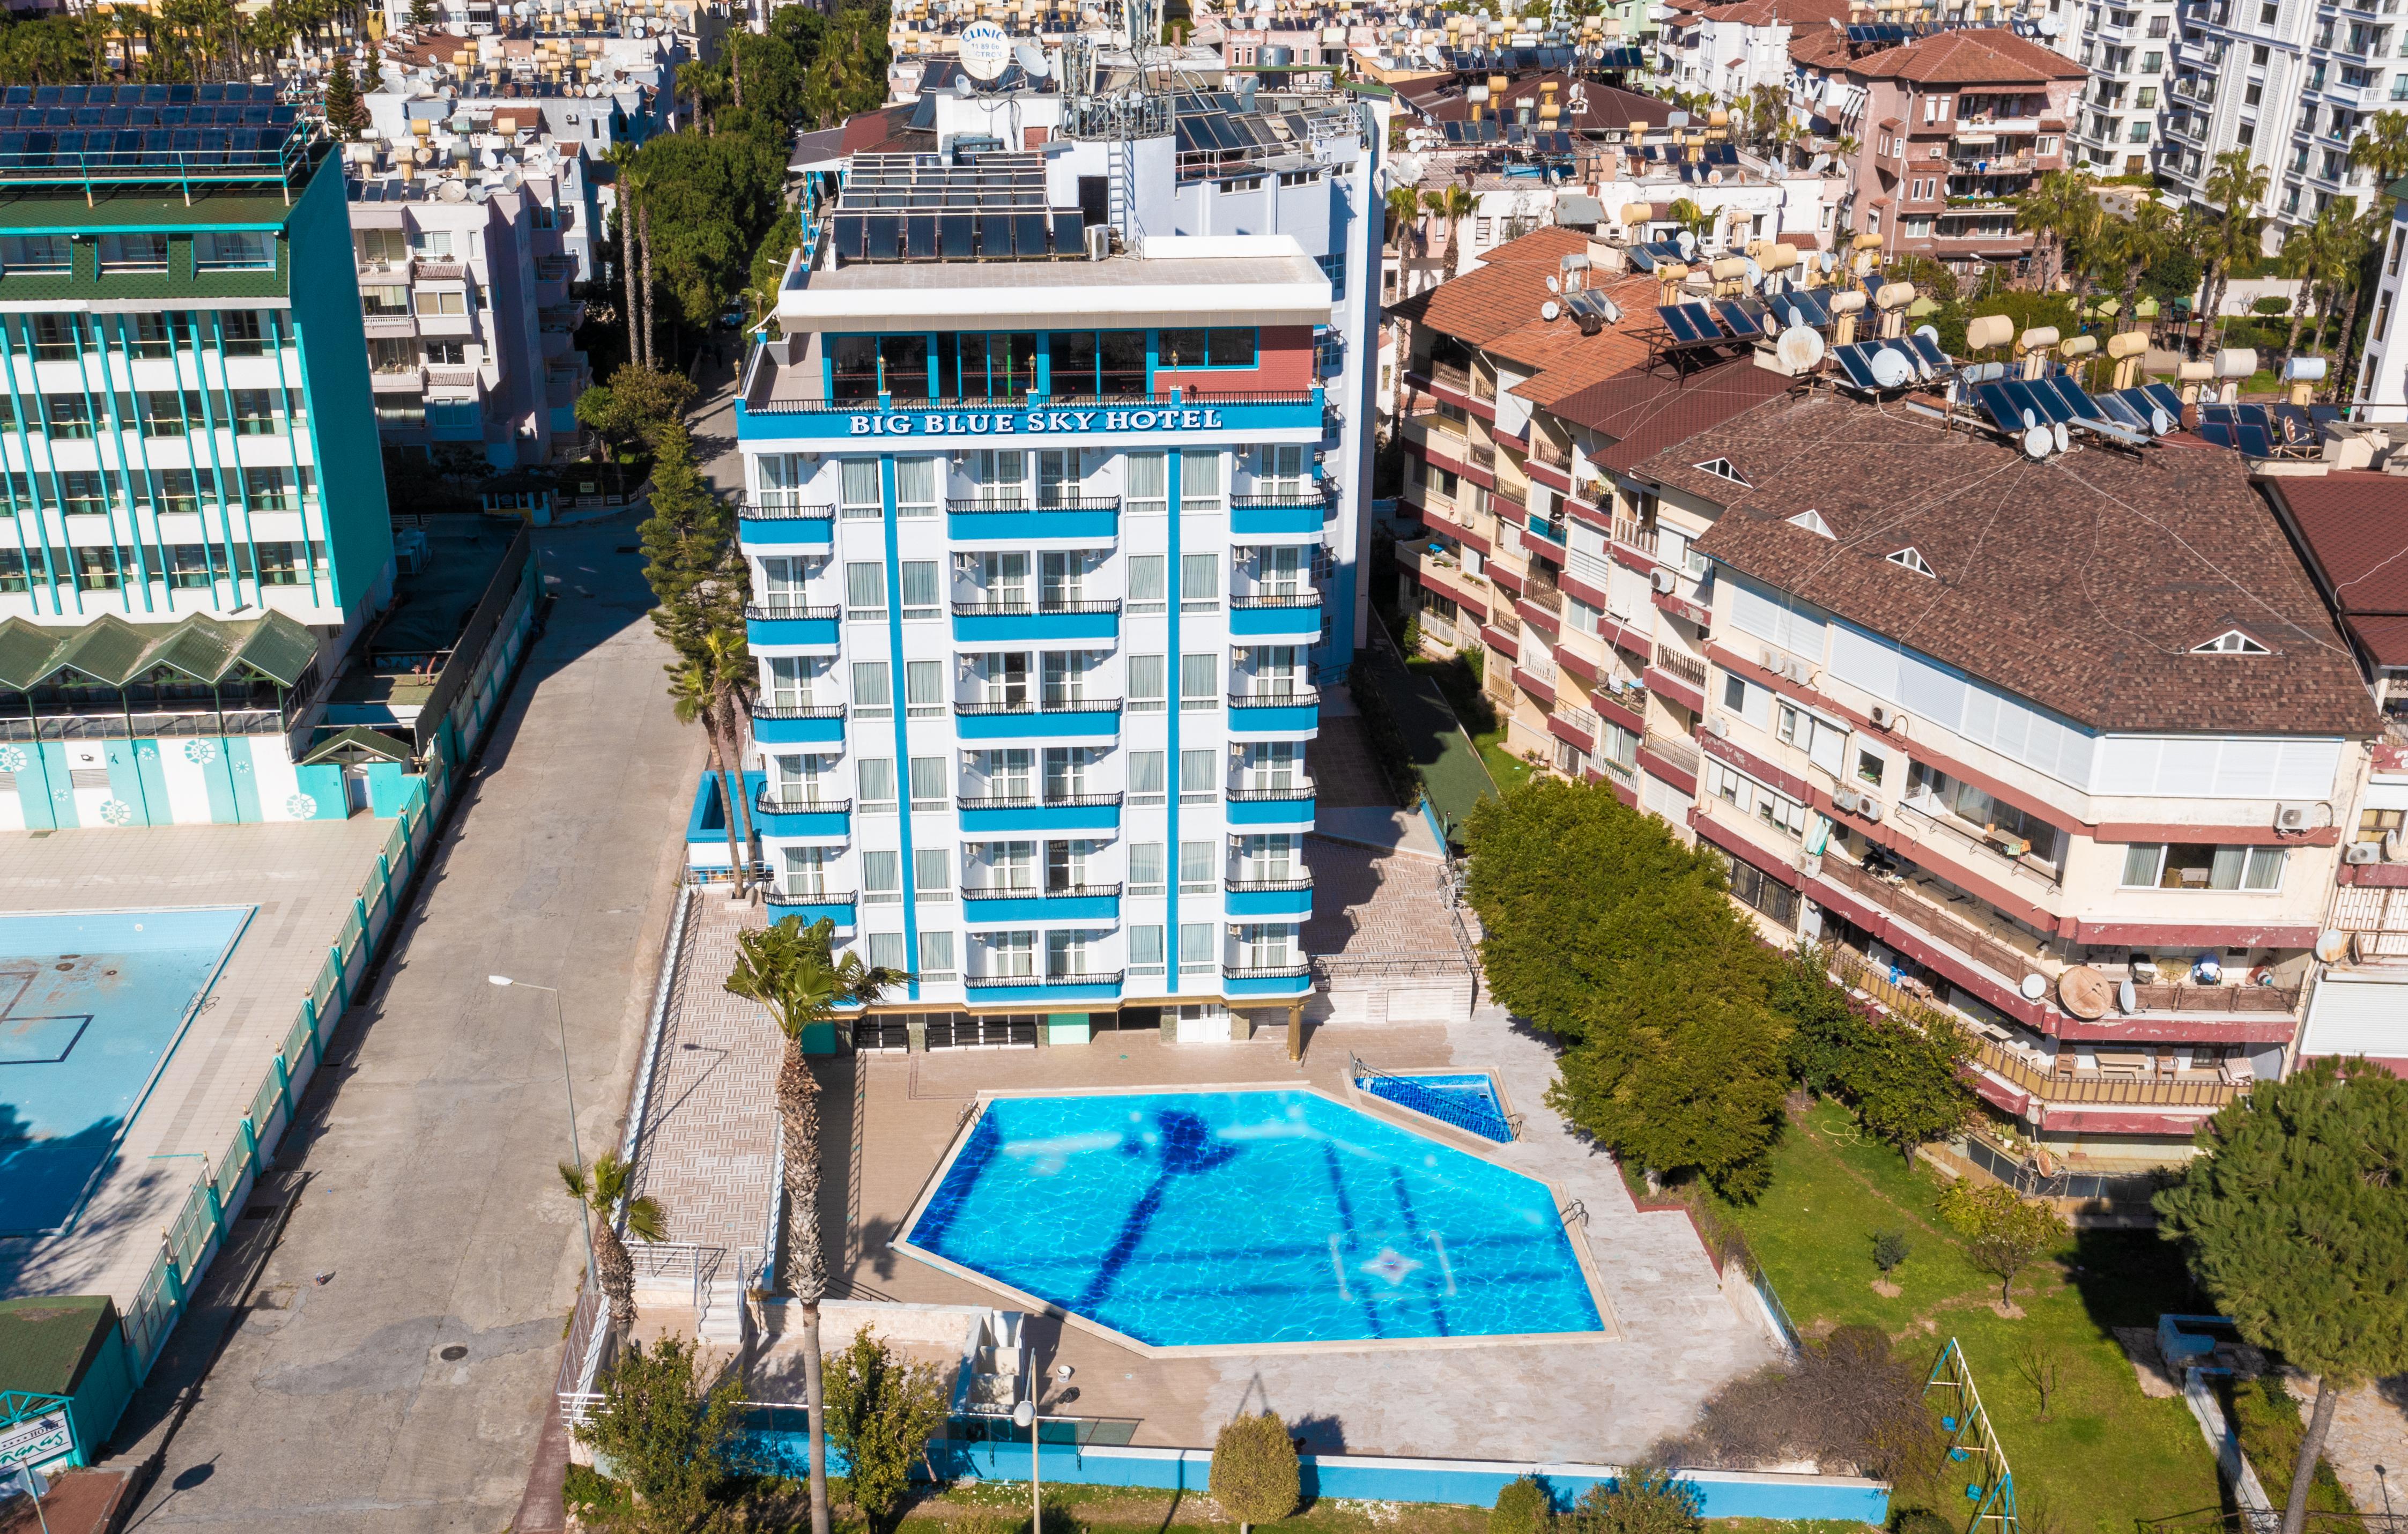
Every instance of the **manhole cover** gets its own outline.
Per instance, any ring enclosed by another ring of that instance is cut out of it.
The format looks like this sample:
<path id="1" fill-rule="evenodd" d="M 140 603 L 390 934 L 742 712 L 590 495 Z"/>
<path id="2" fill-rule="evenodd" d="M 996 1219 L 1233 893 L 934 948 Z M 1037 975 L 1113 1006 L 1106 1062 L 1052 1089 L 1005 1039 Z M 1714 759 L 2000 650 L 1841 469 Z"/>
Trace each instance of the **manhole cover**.
<path id="1" fill-rule="evenodd" d="M 455 1361 L 463 1359 L 466 1356 L 468 1350 L 465 1345 L 454 1344 L 444 1347 L 440 1352 L 439 1356 L 446 1361 Z"/>

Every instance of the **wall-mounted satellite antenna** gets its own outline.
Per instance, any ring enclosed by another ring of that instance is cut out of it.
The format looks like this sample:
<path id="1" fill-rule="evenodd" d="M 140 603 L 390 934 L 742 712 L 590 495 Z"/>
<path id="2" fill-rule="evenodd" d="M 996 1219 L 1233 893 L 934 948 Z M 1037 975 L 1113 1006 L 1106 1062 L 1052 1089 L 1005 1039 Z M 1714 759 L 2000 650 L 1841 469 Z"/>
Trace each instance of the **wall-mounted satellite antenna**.
<path id="1" fill-rule="evenodd" d="M 990 83 L 999 78 L 1011 58 L 1011 42 L 1002 29 L 991 22 L 979 21 L 965 28 L 958 40 L 957 50 L 962 68 L 973 79 L 982 84 Z"/>
<path id="2" fill-rule="evenodd" d="M 1045 55 L 1041 50 L 1028 43 L 1020 43 L 1013 48 L 1012 56 L 1027 79 L 1032 81 L 1051 77 L 1051 69 Z"/>
<path id="3" fill-rule="evenodd" d="M 1562 283 L 1559 278 L 1554 275 L 1550 275 L 1545 278 L 1545 286 L 1550 294 L 1560 294 L 1562 290 Z"/>
<path id="4" fill-rule="evenodd" d="M 1876 384 L 1885 389 L 1904 388 L 1913 381 L 1914 371 L 1913 364 L 1905 353 L 1893 348 L 1885 347 L 1871 355 L 1869 365 Z"/>

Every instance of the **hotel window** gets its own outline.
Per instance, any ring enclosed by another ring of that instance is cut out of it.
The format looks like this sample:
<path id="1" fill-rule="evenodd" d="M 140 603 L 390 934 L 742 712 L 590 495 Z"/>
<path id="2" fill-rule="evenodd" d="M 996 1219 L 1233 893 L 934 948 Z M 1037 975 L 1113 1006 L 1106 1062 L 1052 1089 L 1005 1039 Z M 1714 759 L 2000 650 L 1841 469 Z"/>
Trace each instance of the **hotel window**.
<path id="1" fill-rule="evenodd" d="M 120 586 L 120 579 L 117 552 L 113 547 L 79 546 L 74 551 L 79 588 L 86 591 L 113 590 Z"/>
<path id="2" fill-rule="evenodd" d="M 1020 451 L 976 450 L 968 465 L 978 503 L 1016 509 L 1027 506 L 1027 456 Z"/>
<path id="3" fill-rule="evenodd" d="M 2197 844 L 2135 844 L 2128 846 L 2122 881 L 2123 888 L 2270 892 L 2279 889 L 2287 851 L 2282 847 Z"/>
<path id="4" fill-rule="evenodd" d="M 64 236 L 27 236 L 23 237 L 0 237 L 0 275 L 64 275 L 72 270 L 72 240 Z"/>
<path id="5" fill-rule="evenodd" d="M 959 394 L 965 401 L 990 399 L 1016 404 L 1037 385 L 1037 336 L 1033 333 L 970 333 L 957 337 Z"/>
<path id="6" fill-rule="evenodd" d="M 1705 765 L 1704 792 L 1792 837 L 1802 836 L 1805 823 L 1804 806 L 1711 759 Z"/>
<path id="7" fill-rule="evenodd" d="M 208 546 L 200 544 L 178 544 L 167 552 L 168 581 L 174 587 L 187 589 L 208 589 L 214 584 Z"/>
<path id="8" fill-rule="evenodd" d="M 452 237 L 450 231 L 437 230 L 413 230 L 408 235 L 408 247 L 415 255 L 440 261 L 449 260 L 452 254 Z"/>
<path id="9" fill-rule="evenodd" d="M 1162 369 L 1251 368 L 1258 365 L 1256 333 L 1253 327 L 1229 327 L 1222 328 L 1166 329 L 1159 333 L 1158 365 Z"/>
<path id="10" fill-rule="evenodd" d="M 849 458 L 841 461 L 839 472 L 839 494 L 842 515 L 847 519 L 880 518 L 884 513 L 880 461 L 870 458 Z"/>
<path id="11" fill-rule="evenodd" d="M 1129 453 L 1125 458 L 1124 509 L 1129 515 L 1164 515 L 1168 511 L 1167 454 L 1160 452 Z"/>
<path id="12" fill-rule="evenodd" d="M 866 936 L 867 962 L 871 968 L 897 971 L 904 968 L 905 953 L 904 935 L 898 932 L 874 932 Z"/>
<path id="13" fill-rule="evenodd" d="M 1216 452 L 1183 452 L 1179 455 L 1179 509 L 1189 516 L 1211 516 L 1221 510 L 1221 455 Z"/>
<path id="14" fill-rule="evenodd" d="M 898 458 L 896 462 L 897 520 L 932 519 L 939 513 L 939 460 L 932 458 Z"/>
<path id="15" fill-rule="evenodd" d="M 59 471 L 58 477 L 64 514 L 71 516 L 106 515 L 109 509 L 108 488 L 104 476 L 95 470 Z"/>
<path id="16" fill-rule="evenodd" d="M 1126 803 L 1134 807 L 1157 806 L 1165 804 L 1167 766 L 1166 753 L 1156 752 L 1130 752 L 1127 762 L 1128 784 Z"/>
<path id="17" fill-rule="evenodd" d="M 274 390 L 236 390 L 232 392 L 235 431 L 241 436 L 266 436 L 276 434 L 279 429 L 279 404 Z"/>
<path id="18" fill-rule="evenodd" d="M 893 717 L 889 669 L 886 662 L 854 662 L 852 666 L 852 714 L 858 720 L 884 720 Z"/>
<path id="19" fill-rule="evenodd" d="M 1220 754 L 1216 750 L 1182 750 L 1180 754 L 1181 799 L 1182 804 L 1211 804 L 1219 799 L 1222 772 Z"/>
<path id="20" fill-rule="evenodd" d="M 945 901 L 952 896 L 949 850 L 940 847 L 915 850 L 913 862 L 914 875 L 914 897 L 916 902 Z"/>
<path id="21" fill-rule="evenodd" d="M 1161 925 L 1132 925 L 1128 930 L 1129 974 L 1133 976 L 1157 976 L 1165 974 L 1164 928 Z"/>
<path id="22" fill-rule="evenodd" d="M 862 853 L 863 898 L 866 904 L 900 903 L 899 853 L 893 851 L 867 851 Z"/>
<path id="23" fill-rule="evenodd" d="M 1219 555 L 1211 552 L 1183 554 L 1182 560 L 1182 612 L 1210 612 L 1219 609 Z"/>
<path id="24" fill-rule="evenodd" d="M 1165 585 L 1167 556 L 1159 554 L 1129 555 L 1127 563 L 1127 598 L 1125 610 L 1131 615 L 1161 614 L 1167 610 Z"/>
<path id="25" fill-rule="evenodd" d="M 943 661 L 907 661 L 907 718 L 940 718 L 945 712 L 943 691 Z M 880 666 L 882 681 L 884 675 L 884 667 Z"/>
<path id="26" fill-rule="evenodd" d="M 887 335 L 876 338 L 877 357 L 882 389 L 895 405 L 923 405 L 934 402 L 930 378 L 928 337 L 922 334 Z"/>
<path id="27" fill-rule="evenodd" d="M 1128 892 L 1131 896 L 1158 896 L 1164 894 L 1164 844 L 1159 842 L 1131 843 L 1127 853 L 1127 871 Z"/>
<path id="28" fill-rule="evenodd" d="M 34 316 L 32 348 L 36 360 L 72 360 L 78 356 L 80 345 L 81 324 L 79 316 L 44 313 Z"/>
<path id="29" fill-rule="evenodd" d="M 1049 337 L 1050 376 L 1048 394 L 1057 399 L 1098 398 L 1111 399 L 1143 398 L 1147 394 L 1146 337 L 1143 331 L 1070 331 L 1052 333 Z"/>
<path id="30" fill-rule="evenodd" d="M 1033 976 L 1035 969 L 1035 934 L 1031 931 L 1014 931 L 981 935 L 987 953 L 985 973 L 990 976 L 1003 978 L 1025 978 Z"/>
<path id="31" fill-rule="evenodd" d="M 787 847 L 782 852 L 782 875 L 780 882 L 781 893 L 790 896 L 821 896 L 829 893 L 828 876 L 841 849 L 819 847 Z"/>
<path id="32" fill-rule="evenodd" d="M 857 796 L 861 809 L 867 811 L 891 811 L 896 808 L 896 789 L 894 760 L 890 758 L 864 758 L 855 763 Z"/>
<path id="33" fill-rule="evenodd" d="M 429 366 L 468 366 L 467 343 L 459 340 L 427 339 L 421 342 L 424 364 Z"/>
<path id="34" fill-rule="evenodd" d="M 1906 801 L 1927 814 L 1943 813 L 1997 839 L 2018 839 L 2028 843 L 2028 856 L 2054 868 L 2063 851 L 2064 833 L 2056 826 L 1996 798 L 1984 790 L 1953 778 L 1926 763 L 1910 761 Z"/>
<path id="35" fill-rule="evenodd" d="M 405 231 L 398 228 L 385 229 L 361 229 L 353 232 L 359 260 L 366 264 L 399 263 L 409 258 L 409 240 Z"/>
<path id="36" fill-rule="evenodd" d="M 79 394 L 51 394 L 44 396 L 43 405 L 50 435 L 56 438 L 92 438 L 95 434 L 91 402 Z"/>
<path id="37" fill-rule="evenodd" d="M 144 435 L 152 437 L 180 437 L 198 423 L 197 412 L 188 421 L 186 396 L 175 391 L 147 392 L 141 395 Z"/>
<path id="38" fill-rule="evenodd" d="M 906 561 L 899 563 L 902 617 L 907 621 L 931 621 L 941 617 L 939 561 Z"/>
<path id="39" fill-rule="evenodd" d="M 1216 893 L 1220 884 L 1218 849 L 1215 841 L 1182 841 L 1180 845 L 1180 889 L 1182 893 Z"/>
<path id="40" fill-rule="evenodd" d="M 265 354 L 267 343 L 274 331 L 272 319 L 259 310 L 219 310 L 217 317 L 222 350 L 226 356 L 257 356 Z"/>
<path id="41" fill-rule="evenodd" d="M 406 318 L 411 313 L 409 291 L 406 286 L 365 286 L 361 289 L 364 316 L 370 318 Z"/>
<path id="42" fill-rule="evenodd" d="M 949 807 L 948 761 L 942 757 L 913 757 L 908 762 L 911 807 L 914 810 L 941 810 Z"/>
<path id="43" fill-rule="evenodd" d="M 386 374 L 413 373 L 421 365 L 419 347 L 414 339 L 407 337 L 369 337 L 367 344 L 372 371 Z"/>
<path id="44" fill-rule="evenodd" d="M 274 236 L 264 232 L 202 231 L 194 237 L 195 267 L 201 271 L 273 269 L 276 265 Z"/>
<path id="45" fill-rule="evenodd" d="M 168 237 L 163 233 L 101 235 L 99 241 L 99 269 L 104 274 L 144 272 L 164 272 L 168 269 L 169 252 Z"/>
<path id="46" fill-rule="evenodd" d="M 19 550 L 0 550 L 0 593 L 26 592 L 29 588 L 27 556 Z"/>
<path id="47" fill-rule="evenodd" d="M 887 615 L 883 564 L 876 561 L 859 561 L 845 564 L 848 620 L 883 622 Z"/>
<path id="48" fill-rule="evenodd" d="M 243 495 L 251 511 L 288 511 L 299 509 L 290 470 L 279 467 L 266 468 L 246 468 L 241 471 Z"/>
<path id="49" fill-rule="evenodd" d="M 1215 946 L 1216 925 L 1212 923 L 1184 923 L 1180 925 L 1180 963 L 1182 969 L 1203 970 L 1217 968 Z"/>
<path id="50" fill-rule="evenodd" d="M 170 326 L 170 316 L 160 313 L 139 313 L 121 317 L 121 331 L 133 357 L 146 359 L 165 358 L 173 355 L 174 340 Z"/>
<path id="51" fill-rule="evenodd" d="M 879 393 L 878 350 L 876 337 L 866 336 L 841 336 L 833 337 L 830 346 L 831 397 L 838 404 L 860 404 L 875 402 Z"/>
<path id="52" fill-rule="evenodd" d="M 256 544 L 259 580 L 263 585 L 296 585 L 304 583 L 305 578 L 302 561 L 307 556 L 304 544 L 288 541 L 266 541 Z"/>
<path id="53" fill-rule="evenodd" d="M 1131 655 L 1127 663 L 1127 710 L 1131 712 L 1163 712 L 1167 706 L 1167 657 L 1163 655 Z"/>
<path id="54" fill-rule="evenodd" d="M 955 934 L 950 931 L 922 932 L 919 941 L 920 957 L 919 977 L 923 982 L 952 982 L 957 974 Z"/>
<path id="55" fill-rule="evenodd" d="M 1101 935 L 1078 930 L 1055 930 L 1047 932 L 1047 973 L 1049 977 L 1061 978 L 1076 977 L 1092 973 L 1091 959 L 1096 945 L 1094 939 Z"/>
<path id="56" fill-rule="evenodd" d="M 1037 453 L 1038 483 L 1038 504 L 1039 508 L 1055 509 L 1079 506 L 1082 498 L 1080 451 L 1074 450 L 1045 450 Z"/>
<path id="57" fill-rule="evenodd" d="M 1218 655 L 1208 653 L 1182 655 L 1181 690 L 1181 706 L 1183 712 L 1217 710 L 1221 700 Z"/>
<path id="58" fill-rule="evenodd" d="M 193 513 L 199 509 L 202 488 L 207 487 L 209 500 L 216 501 L 214 483 L 204 469 L 197 478 L 194 471 L 170 468 L 160 471 L 161 490 L 160 511 Z"/>

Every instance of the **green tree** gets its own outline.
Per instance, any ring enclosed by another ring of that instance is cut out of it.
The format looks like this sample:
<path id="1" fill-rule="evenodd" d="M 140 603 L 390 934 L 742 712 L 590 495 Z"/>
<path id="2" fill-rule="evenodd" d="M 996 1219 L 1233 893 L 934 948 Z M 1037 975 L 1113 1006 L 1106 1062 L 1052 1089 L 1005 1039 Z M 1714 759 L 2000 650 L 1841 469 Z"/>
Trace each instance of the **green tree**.
<path id="1" fill-rule="evenodd" d="M 2398 179 L 2408 173 L 2408 114 L 2398 110 L 2380 111 L 2362 123 L 2348 151 L 2347 162 L 2351 168 L 2368 170 L 2379 198 Z"/>
<path id="2" fill-rule="evenodd" d="M 327 79 L 324 107 L 327 127 L 339 138 L 351 138 L 370 122 L 369 112 L 361 96 L 347 53 L 338 51 Z"/>
<path id="3" fill-rule="evenodd" d="M 2336 398 L 2346 398 L 2355 375 L 2360 304 L 2372 275 L 2389 220 L 2388 209 L 2379 205 L 2349 220 L 2341 239 L 2344 249 L 2355 247 L 2355 259 L 2345 258 L 2336 279 L 2345 294 L 2340 319 L 2337 360 L 2328 378 Z"/>
<path id="4" fill-rule="evenodd" d="M 710 1385 L 699 1347 L 684 1339 L 665 1336 L 649 1351 L 639 1342 L 631 1343 L 604 1377 L 601 1404 L 588 1422 L 574 1428 L 578 1438 L 609 1461 L 616 1480 L 628 1490 L 640 1512 L 642 1528 L 666 1530 L 693 1528 L 707 1518 L 731 1473 L 730 1455 L 738 1431 L 739 1383 L 731 1378 Z"/>
<path id="5" fill-rule="evenodd" d="M 1406 241 L 1422 213 L 1419 196 L 1412 187 L 1398 186 L 1390 189 L 1385 199 L 1389 240 L 1402 252 Z"/>
<path id="6" fill-rule="evenodd" d="M 1569 1521 L 1574 1534 L 1694 1534 L 1704 1527 L 1698 1495 L 1692 1484 L 1676 1480 L 1668 1469 L 1638 1466 L 1626 1470 L 1612 1486 L 1594 1485 L 1579 1499 Z"/>
<path id="7" fill-rule="evenodd" d="M 2129 217 L 2109 221 L 2098 251 L 2107 277 L 2114 282 L 2117 297 L 2115 323 L 2119 329 L 2131 319 L 2143 277 L 2175 248 L 2179 236 L 2179 216 L 2153 196 L 2137 197 Z"/>
<path id="8" fill-rule="evenodd" d="M 432 26 L 436 20 L 436 9 L 432 0 L 410 0 L 408 16 L 409 25 L 422 31 Z"/>
<path id="9" fill-rule="evenodd" d="M 2050 293 L 2069 271 L 2085 274 L 2076 282 L 2077 294 L 2087 288 L 2086 258 L 2097 241 L 2104 214 L 2088 178 L 2073 170 L 2045 172 L 2016 202 L 2015 227 L 2037 235 L 2043 252 L 2040 292 Z"/>
<path id="10" fill-rule="evenodd" d="M 664 429 L 679 422 L 694 395 L 694 386 L 683 374 L 656 369 L 631 363 L 618 368 L 605 383 L 591 386 L 578 396 L 575 408 L 578 420 L 623 452 L 652 445 Z"/>
<path id="11" fill-rule="evenodd" d="M 2266 219 L 2259 210 L 2270 184 L 2270 169 L 2252 164 L 2248 149 L 2237 149 L 2217 155 L 2201 186 L 2201 195 L 2213 210 L 2204 256 L 2205 282 L 2201 312 L 2213 326 L 2217 323 L 2233 264 L 2258 254 Z"/>
<path id="12" fill-rule="evenodd" d="M 888 1534 L 908 1489 L 910 1468 L 947 1420 L 951 1402 L 942 1374 L 932 1365 L 911 1363 L 864 1326 L 845 1350 L 826 1355 L 823 1365 L 826 1441 L 846 1459 L 849 1498 L 860 1510 L 873 1534 Z"/>
<path id="13" fill-rule="evenodd" d="M 2282 254 L 2282 271 L 2303 283 L 2300 302 L 2291 306 L 2285 345 L 2275 366 L 2276 372 L 2297 351 L 2299 334 L 2312 305 L 2317 308 L 2316 338 L 2320 342 L 2325 322 L 2334 307 L 2333 298 L 2342 284 L 2355 280 L 2362 246 L 2351 205 L 2336 200 L 2320 212 L 2311 224 L 2293 227 L 2286 233 Z"/>
<path id="14" fill-rule="evenodd" d="M 1450 182 L 1441 188 L 1425 191 L 1421 194 L 1421 205 L 1425 212 L 1440 222 L 1444 231 L 1447 263 L 1450 267 L 1460 268 L 1460 253 L 1456 241 L 1456 232 L 1463 219 L 1471 215 L 1478 205 L 1478 200 L 1469 188 L 1458 182 Z"/>
<path id="15" fill-rule="evenodd" d="M 1242 1534 L 1254 1524 L 1278 1522 L 1295 1512 L 1301 1497 L 1300 1463 L 1286 1426 L 1277 1414 L 1267 1411 L 1256 1415 L 1240 1415 L 1220 1428 L 1209 1469 L 1209 1493 L 1228 1516 L 1238 1521 Z"/>
<path id="16" fill-rule="evenodd" d="M 566 1192 L 590 1210 L 597 1277 L 607 1297 L 611 1326 L 624 1336 L 638 1318 L 633 1294 L 633 1263 L 616 1223 L 623 1211 L 627 1231 L 648 1242 L 666 1239 L 667 1218 L 658 1201 L 647 1196 L 631 1197 L 633 1167 L 615 1153 L 605 1153 L 588 1168 L 563 1161 L 558 1168 Z"/>
<path id="17" fill-rule="evenodd" d="M 1552 1497 L 1547 1487 L 1534 1476 L 1526 1475 L 1507 1484 L 1499 1492 L 1486 1521 L 1486 1534 L 1548 1534 L 1555 1521 Z"/>
<path id="18" fill-rule="evenodd" d="M 1485 927 L 1482 956 L 1495 998 L 1565 1043 L 1551 1102 L 1617 1157 L 1659 1172 L 1698 1171 L 1732 1197 L 1750 1198 L 1762 1188 L 1788 1084 L 1787 1024 L 1769 1004 L 1776 960 L 1726 897 L 1727 873 L 1717 853 L 1683 846 L 1660 822 L 1624 806 L 1608 786 L 1538 779 L 1477 806 L 1465 824 L 1472 857 L 1466 889 Z"/>
<path id="19" fill-rule="evenodd" d="M 2317 1377 L 2317 1395 L 2292 1478 L 2283 1534 L 2300 1534 L 2312 1482 L 2340 1394 L 2360 1380 L 2408 1370 L 2408 1084 L 2367 1061 L 2318 1059 L 2281 1082 L 2260 1083 L 2201 1127 L 2183 1181 L 2155 1196 L 2163 1238 L 2182 1241 L 2192 1274 L 2244 1339 Z"/>
<path id="20" fill-rule="evenodd" d="M 2000 1305 L 2011 1306 L 2013 1283 L 2022 1270 L 2063 1240 L 2069 1231 L 2064 1219 L 2047 1203 L 2023 1198 L 2011 1188 L 1997 1183 L 1974 1184 L 1962 1179 L 1942 1188 L 1937 1209 L 1943 1219 L 1965 1239 L 1968 1253 L 1978 1266 L 2002 1279 Z"/>
<path id="21" fill-rule="evenodd" d="M 867 965 L 857 952 L 833 954 L 833 923 L 824 918 L 808 927 L 793 915 L 766 927 L 738 933 L 737 961 L 724 989 L 768 1008 L 786 1042 L 774 1093 L 781 1118 L 784 1197 L 780 1248 L 784 1254 L 783 1284 L 796 1298 L 800 1310 L 809 1444 L 810 1498 L 813 1534 L 828 1534 L 824 1382 L 819 1312 L 827 1279 L 819 1216 L 821 1168 L 818 1086 L 804 1053 L 805 1040 L 813 1029 L 831 1026 L 839 1010 L 867 1006 L 910 977 L 891 969 Z"/>

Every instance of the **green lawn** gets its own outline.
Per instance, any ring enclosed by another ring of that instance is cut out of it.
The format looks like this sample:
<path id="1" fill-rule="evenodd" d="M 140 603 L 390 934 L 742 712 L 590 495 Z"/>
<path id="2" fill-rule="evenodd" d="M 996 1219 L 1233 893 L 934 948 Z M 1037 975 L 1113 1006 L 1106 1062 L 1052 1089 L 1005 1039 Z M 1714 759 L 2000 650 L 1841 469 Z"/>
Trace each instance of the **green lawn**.
<path id="1" fill-rule="evenodd" d="M 1753 1207 L 1719 1206 L 1718 1212 L 1740 1226 L 1795 1324 L 1809 1333 L 1849 1322 L 1879 1326 L 1909 1355 L 1935 1357 L 1949 1336 L 1959 1340 L 2023 1497 L 2042 1500 L 2061 1534 L 2128 1534 L 2136 1520 L 2216 1508 L 2222 1499 L 2215 1467 L 2194 1420 L 2180 1399 L 2147 1399 L 2108 1327 L 2153 1325 L 2158 1312 L 2198 1309 L 2176 1252 L 2150 1232 L 2078 1232 L 2057 1260 L 2025 1271 L 2015 1290 L 2023 1319 L 2004 1320 L 1992 1310 L 1999 1280 L 1974 1267 L 1933 1211 L 1942 1179 L 1926 1165 L 1911 1168 L 1888 1147 L 1861 1141 L 1843 1110 L 1822 1102 L 1783 1139 L 1768 1194 Z M 1914 1252 L 1892 1277 L 1903 1292 L 1894 1300 L 1873 1291 L 1872 1237 L 1883 1228 L 1903 1230 Z M 2047 1422 L 2039 1421 L 2037 1394 L 2018 1365 L 2032 1346 L 2055 1356 L 2058 1376 Z"/>

